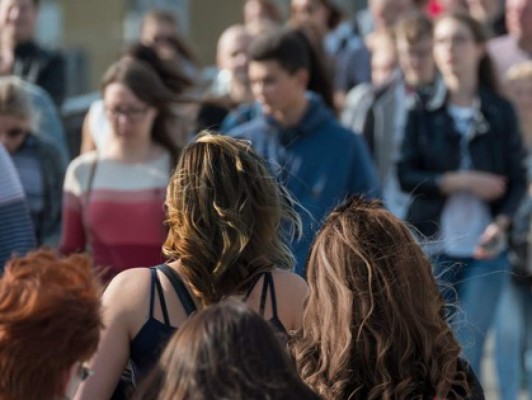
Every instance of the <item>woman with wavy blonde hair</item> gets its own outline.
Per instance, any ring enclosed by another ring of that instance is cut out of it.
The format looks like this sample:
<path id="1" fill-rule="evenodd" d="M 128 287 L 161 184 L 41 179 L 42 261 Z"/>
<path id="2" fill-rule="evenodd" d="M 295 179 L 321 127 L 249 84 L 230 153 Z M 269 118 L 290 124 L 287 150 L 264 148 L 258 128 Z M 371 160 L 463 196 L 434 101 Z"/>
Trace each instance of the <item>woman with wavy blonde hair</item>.
<path id="1" fill-rule="evenodd" d="M 187 319 L 191 313 L 228 297 L 237 297 L 254 309 L 282 333 L 299 328 L 307 289 L 305 281 L 289 271 L 293 266 L 294 260 L 286 244 L 285 234 L 290 226 L 297 228 L 297 217 L 290 207 L 288 195 L 278 184 L 249 143 L 222 136 L 205 133 L 183 149 L 176 171 L 170 181 L 165 202 L 169 232 L 163 248 L 168 263 L 148 269 L 131 269 L 119 274 L 109 285 L 104 295 L 104 317 L 106 326 L 99 349 L 90 366 L 95 370 L 95 377 L 82 388 L 81 399 L 108 399 L 116 385 L 121 373 L 129 358 L 138 377 L 142 378 L 152 368 L 169 338 Z"/>
<path id="2" fill-rule="evenodd" d="M 292 349 L 303 380 L 326 399 L 463 399 L 484 399 L 482 390 L 469 366 L 459 359 L 460 347 L 444 317 L 444 304 L 439 294 L 430 263 L 406 226 L 395 216 L 381 207 L 380 203 L 351 198 L 332 212 L 318 234 L 312 247 L 307 265 L 309 295 L 303 318 L 303 327 Z"/>

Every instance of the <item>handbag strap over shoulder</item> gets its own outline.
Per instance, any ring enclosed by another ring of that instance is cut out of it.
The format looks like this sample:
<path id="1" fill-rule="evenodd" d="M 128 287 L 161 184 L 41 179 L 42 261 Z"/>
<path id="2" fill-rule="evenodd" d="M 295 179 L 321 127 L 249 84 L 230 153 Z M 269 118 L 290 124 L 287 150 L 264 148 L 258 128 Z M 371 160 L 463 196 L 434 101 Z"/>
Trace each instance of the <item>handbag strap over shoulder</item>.
<path id="1" fill-rule="evenodd" d="M 190 294 L 187 289 L 182 280 L 175 270 L 165 264 L 160 264 L 156 268 L 164 273 L 171 283 L 181 302 L 186 312 L 189 316 L 197 310 L 196 306 Z"/>

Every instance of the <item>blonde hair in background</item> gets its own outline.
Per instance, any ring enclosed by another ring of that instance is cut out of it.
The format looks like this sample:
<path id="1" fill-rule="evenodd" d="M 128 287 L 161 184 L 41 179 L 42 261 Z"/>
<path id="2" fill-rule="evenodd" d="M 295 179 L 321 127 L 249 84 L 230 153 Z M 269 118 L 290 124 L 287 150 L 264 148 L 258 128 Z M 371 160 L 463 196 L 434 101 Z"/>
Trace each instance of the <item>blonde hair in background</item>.
<path id="1" fill-rule="evenodd" d="M 291 206 L 293 202 L 287 193 L 270 173 L 263 161 L 252 148 L 249 142 L 218 135 L 203 131 L 195 141 L 185 147 L 175 172 L 169 183 L 166 200 L 168 235 L 162 251 L 168 259 L 181 261 L 180 274 L 204 305 L 215 303 L 229 295 L 244 293 L 257 274 L 277 268 L 290 269 L 294 266 L 294 258 L 287 244 L 296 232 L 301 232 L 299 217 Z"/>
<path id="2" fill-rule="evenodd" d="M 458 359 L 461 349 L 445 319 L 444 304 L 433 276 L 431 265 L 405 224 L 376 203 L 353 198 L 333 210 L 314 240 L 307 265 L 307 277 L 310 291 L 304 314 L 302 331 L 294 341 L 293 352 L 301 376 L 306 383 L 326 399 L 409 399 L 422 395 L 419 391 L 429 384 L 437 398 L 460 399 L 454 391 L 460 386 L 467 394 L 470 390 L 465 373 L 457 371 Z"/>
<path id="3" fill-rule="evenodd" d="M 12 116 L 23 120 L 28 124 L 28 128 L 31 130 L 35 129 L 37 123 L 37 119 L 29 97 L 23 87 L 23 81 L 19 78 L 15 76 L 7 76 L 3 77 L 0 77 L 0 115 Z"/>

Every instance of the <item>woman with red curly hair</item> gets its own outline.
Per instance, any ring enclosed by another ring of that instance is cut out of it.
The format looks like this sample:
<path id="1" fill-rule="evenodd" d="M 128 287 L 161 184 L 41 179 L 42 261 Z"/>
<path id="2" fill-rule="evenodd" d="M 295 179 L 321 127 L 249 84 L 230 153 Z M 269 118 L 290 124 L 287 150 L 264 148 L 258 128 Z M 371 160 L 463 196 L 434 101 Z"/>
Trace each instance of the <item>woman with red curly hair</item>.
<path id="1" fill-rule="evenodd" d="M 0 280 L 0 400 L 43 400 L 72 399 L 80 382 L 90 376 L 91 372 L 82 363 L 96 351 L 100 335 L 101 321 L 100 284 L 94 273 L 93 266 L 85 256 L 75 255 L 65 258 L 60 258 L 50 250 L 40 250 L 29 254 L 25 257 L 12 259 L 6 266 L 4 275 Z"/>

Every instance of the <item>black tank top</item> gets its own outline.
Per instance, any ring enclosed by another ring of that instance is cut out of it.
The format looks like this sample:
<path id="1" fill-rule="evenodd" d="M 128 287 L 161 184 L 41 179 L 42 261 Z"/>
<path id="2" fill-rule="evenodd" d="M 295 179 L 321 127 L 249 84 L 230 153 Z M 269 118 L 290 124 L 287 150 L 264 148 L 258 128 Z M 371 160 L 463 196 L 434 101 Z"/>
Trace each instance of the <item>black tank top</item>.
<path id="1" fill-rule="evenodd" d="M 137 380 L 144 378 L 157 361 L 168 341 L 178 328 L 171 326 L 161 284 L 156 271 L 161 270 L 167 277 L 169 273 L 174 275 L 171 280 L 175 291 L 189 316 L 197 309 L 191 297 L 179 276 L 174 270 L 165 265 L 150 268 L 151 278 L 149 313 L 149 317 L 130 344 L 130 357 Z M 267 297 L 269 291 L 272 305 L 272 318 L 268 321 L 277 333 L 286 338 L 288 334 L 282 323 L 278 318 L 275 289 L 271 272 L 260 273 L 252 283 L 245 297 L 247 299 L 260 279 L 263 278 L 263 284 L 259 309 L 260 315 L 264 316 Z M 163 323 L 154 317 L 155 291 L 157 293 L 163 316 Z"/>

